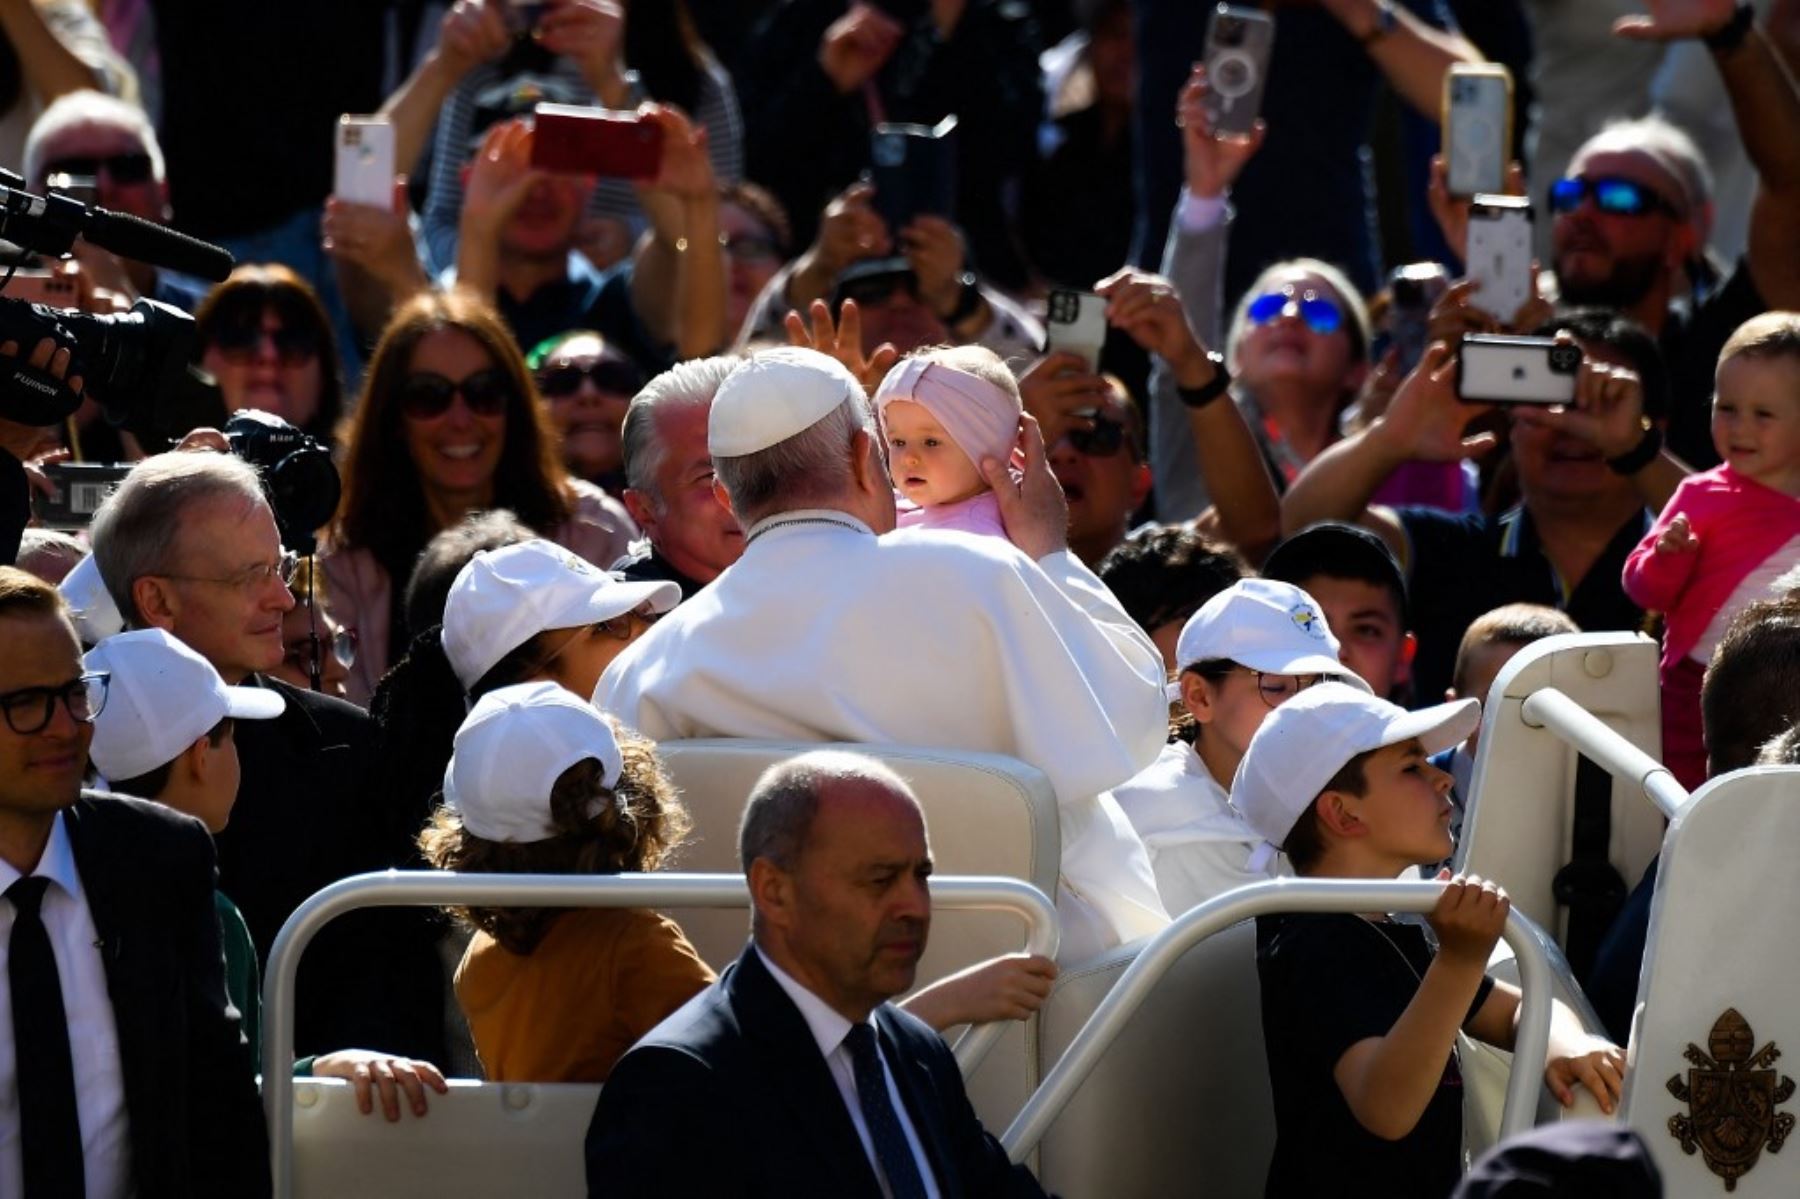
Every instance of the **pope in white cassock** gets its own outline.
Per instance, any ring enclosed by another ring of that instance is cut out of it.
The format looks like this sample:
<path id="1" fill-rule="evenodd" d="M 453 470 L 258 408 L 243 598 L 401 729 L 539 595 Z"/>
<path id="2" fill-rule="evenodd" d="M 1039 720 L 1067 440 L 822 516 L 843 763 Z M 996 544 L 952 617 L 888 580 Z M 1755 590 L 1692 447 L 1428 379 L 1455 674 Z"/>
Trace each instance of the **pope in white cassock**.
<path id="1" fill-rule="evenodd" d="M 1168 922 L 1142 842 L 1107 791 L 1156 759 L 1167 736 L 1162 657 L 1100 581 L 1066 549 L 1066 506 L 1045 463 L 1041 435 L 1027 416 L 1025 477 L 996 476 L 1009 541 L 957 532 L 895 528 L 896 508 L 867 396 L 839 361 L 810 349 L 782 348 L 761 352 L 736 369 L 719 388 L 708 420 L 717 491 L 747 532 L 743 558 L 642 636 L 605 671 L 593 701 L 656 740 L 722 736 L 899 744 L 1003 753 L 1042 769 L 1059 799 L 1062 849 L 1062 956 L 1067 961 L 1158 930 Z"/>

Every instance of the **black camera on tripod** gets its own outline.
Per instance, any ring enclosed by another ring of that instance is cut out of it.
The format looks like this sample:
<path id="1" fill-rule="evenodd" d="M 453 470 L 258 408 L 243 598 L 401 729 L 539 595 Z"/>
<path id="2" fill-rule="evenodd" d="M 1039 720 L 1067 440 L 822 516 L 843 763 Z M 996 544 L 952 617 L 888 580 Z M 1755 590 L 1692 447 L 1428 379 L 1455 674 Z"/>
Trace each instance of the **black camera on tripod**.
<path id="1" fill-rule="evenodd" d="M 341 479 L 327 447 L 278 416 L 248 408 L 235 414 L 222 428 L 233 453 L 258 469 L 285 548 L 305 557 L 317 549 L 316 532 L 333 516 L 341 495 Z"/>

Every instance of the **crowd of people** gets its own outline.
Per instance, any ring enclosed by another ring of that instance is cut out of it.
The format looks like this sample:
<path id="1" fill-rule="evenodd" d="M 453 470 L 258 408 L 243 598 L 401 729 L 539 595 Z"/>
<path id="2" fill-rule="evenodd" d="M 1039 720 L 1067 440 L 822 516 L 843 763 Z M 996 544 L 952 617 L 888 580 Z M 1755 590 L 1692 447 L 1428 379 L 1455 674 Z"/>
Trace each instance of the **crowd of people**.
<path id="1" fill-rule="evenodd" d="M 1465 1174 L 1457 1032 L 1511 1049 L 1520 993 L 1484 972 L 1509 908 L 1495 881 L 1452 875 L 1490 684 L 1522 646 L 1570 631 L 1645 631 L 1661 639 L 1662 758 L 1685 786 L 1758 762 L 1794 762 L 1800 698 L 1800 11 L 1794 0 L 1319 0 L 1264 5 L 1275 29 L 1257 121 L 1226 133 L 1205 59 L 1211 7 L 1178 0 L 322 0 L 299 12 L 197 10 L 165 0 L 0 0 L 0 163 L 25 181 L 223 245 L 239 265 L 216 285 L 86 244 L 39 269 L 95 315 L 151 301 L 191 314 L 189 355 L 219 421 L 260 412 L 335 469 L 283 478 L 209 425 L 161 443 L 120 413 L 153 403 L 149 382 L 89 386 L 94 350 L 69 333 L 0 343 L 19 375 L 81 397 L 59 424 L 30 423 L 1 399 L 0 716 L 0 1195 L 252 1195 L 270 1189 L 256 1082 L 261 972 L 284 920 L 330 882 L 371 869 L 606 875 L 678 867 L 691 821 L 657 746 L 712 736 L 1006 754 L 1040 771 L 1057 801 L 1059 957 L 1000 956 L 915 990 L 930 923 L 931 841 L 914 788 L 874 758 L 839 748 L 794 756 L 755 783 L 736 834 L 752 902 L 751 941 L 735 962 L 704 961 L 674 920 L 642 909 L 383 909 L 334 921 L 299 969 L 295 1072 L 351 1081 L 364 1112 L 425 1117 L 448 1072 L 507 1082 L 606 1082 L 585 1146 L 594 1194 L 1041 1194 L 977 1119 L 941 1030 L 1033 1015 L 1065 966 L 1144 938 L 1233 887 L 1281 876 L 1447 880 L 1424 923 L 1352 915 L 1263 917 L 1256 938 L 1277 1137 L 1268 1195 L 1491 1194 L 1512 1168 L 1507 1150 Z M 1450 191 L 1437 120 L 1452 68 L 1489 59 L 1511 68 L 1517 131 L 1504 187 L 1535 205 L 1530 297 L 1497 313 L 1467 269 L 1472 202 Z M 1578 970 L 1606 1030 L 1557 1007 L 1544 1076 L 1556 1098 L 1616 1108 L 1657 868 L 1652 863 Z M 1510 406 L 1463 399 L 1462 339 L 1499 332 L 1579 351 L 1566 403 Z M 654 154 L 626 177 L 546 168 L 540 104 L 611 109 Z M 333 132 L 342 113 L 384 120 L 395 148 L 390 203 L 333 195 Z M 1579 1170 L 1614 1161 L 1621 1194 L 1659 1194 L 1644 1147 L 1574 1134 L 1537 1148 Z M 66 461 L 122 465 L 90 524 L 42 525 Z M 937 187 L 895 172 L 894 126 L 933 131 Z M 1098 349 L 1064 338 L 1067 290 L 1105 318 Z M 1402 283 L 1443 281 L 1418 313 Z"/>

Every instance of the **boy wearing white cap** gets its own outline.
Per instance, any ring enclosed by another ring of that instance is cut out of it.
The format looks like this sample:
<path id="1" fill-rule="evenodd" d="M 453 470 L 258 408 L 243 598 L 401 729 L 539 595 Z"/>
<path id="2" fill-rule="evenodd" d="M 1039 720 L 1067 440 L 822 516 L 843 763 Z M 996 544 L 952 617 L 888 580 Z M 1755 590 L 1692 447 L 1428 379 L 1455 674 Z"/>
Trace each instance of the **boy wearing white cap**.
<path id="1" fill-rule="evenodd" d="M 1520 992 L 1485 975 L 1485 965 L 1505 925 L 1510 902 L 1494 882 L 1443 874 L 1450 883 L 1426 920 L 1436 935 L 1435 951 L 1420 926 L 1379 915 L 1297 914 L 1258 918 L 1258 955 L 1264 1034 L 1277 1115 L 1277 1141 L 1266 1192 L 1269 1197 L 1387 1194 L 1446 1196 L 1462 1174 L 1462 1086 L 1454 1040 L 1459 1030 L 1505 1049 L 1512 1049 Z M 1281 848 L 1300 876 L 1391 880 L 1410 867 L 1449 856 L 1450 775 L 1431 766 L 1426 758 L 1463 740 L 1479 721 L 1479 703 L 1467 699 L 1411 713 L 1349 685 L 1326 683 L 1303 692 L 1271 715 L 1254 736 L 1233 784 L 1232 799 L 1270 851 Z M 1553 1017 L 1545 1082 L 1565 1106 L 1580 1082 L 1609 1113 L 1621 1095 L 1624 1055 L 1617 1045 L 1584 1033 L 1575 1015 L 1559 1002 Z"/>
<path id="2" fill-rule="evenodd" d="M 1338 662 L 1339 647 L 1318 604 L 1297 586 L 1254 577 L 1241 581 L 1212 597 L 1184 624 L 1175 647 L 1179 674 L 1170 696 L 1192 728 L 1192 744 L 1184 737 L 1168 744 L 1153 764 L 1112 793 L 1146 845 L 1161 897 L 1171 914 L 1179 914 L 1237 886 L 1266 879 L 1281 872 L 1272 855 L 1252 855 L 1260 839 L 1231 805 L 1229 786 L 1253 734 L 1274 710 L 1309 686 L 1332 677 L 1363 687 L 1362 680 Z"/>

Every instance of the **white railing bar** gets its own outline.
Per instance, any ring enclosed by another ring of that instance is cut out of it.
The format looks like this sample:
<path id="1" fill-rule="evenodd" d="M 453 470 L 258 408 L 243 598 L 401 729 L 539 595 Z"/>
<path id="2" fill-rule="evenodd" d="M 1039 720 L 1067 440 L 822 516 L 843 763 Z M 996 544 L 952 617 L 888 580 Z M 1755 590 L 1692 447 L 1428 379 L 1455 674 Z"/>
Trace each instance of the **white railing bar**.
<path id="1" fill-rule="evenodd" d="M 1004 1133 L 1002 1143 L 1015 1163 L 1027 1158 L 1158 982 L 1192 946 L 1247 919 L 1266 914 L 1302 912 L 1429 912 L 1446 884 L 1438 882 L 1382 882 L 1287 878 L 1240 887 L 1194 908 L 1147 942 Z M 1501 1123 L 1502 1138 L 1530 1128 L 1535 1115 L 1542 1068 L 1520 1067 L 1518 1063 L 1541 1063 L 1547 1054 L 1553 994 L 1548 935 L 1515 908 L 1510 912 L 1503 936 L 1516 955 L 1523 997 L 1515 1041 L 1516 1050 Z"/>
<path id="2" fill-rule="evenodd" d="M 1664 766 L 1558 688 L 1540 688 L 1526 697 L 1521 706 L 1521 718 L 1528 727 L 1544 728 L 1573 746 L 1612 775 L 1633 781 L 1667 818 L 1674 818 L 1690 795 Z"/>
<path id="3" fill-rule="evenodd" d="M 391 870 L 352 876 L 324 888 L 304 901 L 282 926 L 271 948 L 263 988 L 263 1095 L 268 1123 L 274 1199 L 290 1199 L 293 1185 L 293 1042 L 295 978 L 300 957 L 322 926 L 349 911 L 371 907 L 467 905 L 479 906 L 748 908 L 750 900 L 742 874 L 510 875 Z M 933 877 L 930 885 L 934 909 L 999 910 L 1019 914 L 1028 925 L 1026 952 L 1055 956 L 1060 938 L 1053 903 L 1032 885 L 1016 879 L 991 876 Z M 965 1077 L 1005 1029 L 997 1022 L 968 1029 L 955 1048 Z"/>

